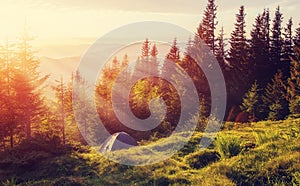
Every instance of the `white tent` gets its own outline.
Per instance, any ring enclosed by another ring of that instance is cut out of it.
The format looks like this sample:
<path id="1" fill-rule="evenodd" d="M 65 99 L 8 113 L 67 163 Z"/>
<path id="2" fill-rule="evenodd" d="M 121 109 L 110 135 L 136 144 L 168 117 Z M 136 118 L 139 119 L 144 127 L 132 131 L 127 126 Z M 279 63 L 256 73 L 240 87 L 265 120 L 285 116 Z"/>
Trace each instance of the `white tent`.
<path id="1" fill-rule="evenodd" d="M 128 134 L 124 132 L 119 132 L 112 135 L 107 139 L 105 141 L 102 145 L 100 149 L 100 152 L 103 153 L 114 151 L 116 150 L 127 149 L 133 146 L 137 146 L 138 145 L 135 139 Z"/>

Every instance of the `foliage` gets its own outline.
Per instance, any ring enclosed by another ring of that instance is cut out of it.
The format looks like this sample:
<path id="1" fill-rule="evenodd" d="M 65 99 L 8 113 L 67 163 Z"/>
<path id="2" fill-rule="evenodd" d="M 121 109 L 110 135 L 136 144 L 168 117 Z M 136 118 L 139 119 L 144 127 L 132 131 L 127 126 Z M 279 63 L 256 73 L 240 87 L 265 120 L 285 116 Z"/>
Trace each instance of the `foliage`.
<path id="1" fill-rule="evenodd" d="M 252 86 L 250 90 L 246 93 L 243 99 L 243 104 L 242 102 L 241 108 L 242 110 L 247 112 L 247 113 L 251 114 L 251 115 L 254 120 L 255 114 L 256 116 L 255 111 L 259 110 L 258 109 L 258 105 L 257 105 L 259 101 L 258 88 L 257 82 L 255 82 Z"/>
<path id="2" fill-rule="evenodd" d="M 222 158 L 230 158 L 237 155 L 241 152 L 242 147 L 241 146 L 241 141 L 238 137 L 227 134 L 225 135 L 219 135 L 215 141 L 215 145 L 217 150 L 220 154 Z"/>

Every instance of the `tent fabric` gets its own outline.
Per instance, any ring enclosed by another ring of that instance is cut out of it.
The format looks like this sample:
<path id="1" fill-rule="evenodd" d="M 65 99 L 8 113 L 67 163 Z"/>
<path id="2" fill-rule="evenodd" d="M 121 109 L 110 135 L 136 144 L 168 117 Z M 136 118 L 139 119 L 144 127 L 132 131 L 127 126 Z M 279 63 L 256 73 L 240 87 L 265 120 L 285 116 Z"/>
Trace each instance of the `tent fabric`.
<path id="1" fill-rule="evenodd" d="M 117 150 L 126 149 L 128 149 L 133 146 L 137 146 L 138 145 L 135 139 L 125 132 L 119 132 L 112 135 L 107 139 L 105 141 L 102 145 L 100 149 L 100 152 L 103 153 L 109 152 Z"/>

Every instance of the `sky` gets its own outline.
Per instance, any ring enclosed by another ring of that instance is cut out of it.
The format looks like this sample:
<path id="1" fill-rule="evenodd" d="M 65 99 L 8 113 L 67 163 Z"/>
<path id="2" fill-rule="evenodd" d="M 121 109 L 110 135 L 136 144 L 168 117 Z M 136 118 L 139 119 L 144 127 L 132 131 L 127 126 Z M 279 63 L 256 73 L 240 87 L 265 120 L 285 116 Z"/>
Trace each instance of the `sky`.
<path id="1" fill-rule="evenodd" d="M 34 46 L 39 49 L 39 55 L 43 56 L 47 56 L 55 58 L 71 56 L 80 56 L 89 45 L 98 38 L 112 30 L 126 24 L 142 21 L 163 21 L 175 24 L 184 28 L 192 32 L 195 32 L 203 16 L 203 12 L 207 4 L 207 0 L 108 0 L 59 0 L 1 0 L 0 5 L 0 42 L 5 38 L 12 40 L 26 27 L 35 38 Z M 284 25 L 289 17 L 293 17 L 294 23 L 294 29 L 300 22 L 300 17 L 297 12 L 300 7 L 300 0 L 233 0 L 215 0 L 218 7 L 217 15 L 218 27 L 224 26 L 226 36 L 229 37 L 234 27 L 235 15 L 238 11 L 239 6 L 244 4 L 246 11 L 246 21 L 248 34 L 258 13 L 262 12 L 264 8 L 270 8 L 272 17 L 275 9 L 279 4 L 284 17 Z"/>

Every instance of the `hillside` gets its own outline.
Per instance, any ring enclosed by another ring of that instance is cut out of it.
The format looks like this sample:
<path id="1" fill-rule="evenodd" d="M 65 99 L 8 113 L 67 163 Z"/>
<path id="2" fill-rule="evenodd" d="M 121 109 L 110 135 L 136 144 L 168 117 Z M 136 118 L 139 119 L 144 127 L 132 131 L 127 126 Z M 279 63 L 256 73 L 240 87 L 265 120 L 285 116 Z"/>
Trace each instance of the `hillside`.
<path id="1" fill-rule="evenodd" d="M 189 143 L 179 152 L 171 158 L 163 162 L 148 166 L 138 166 L 134 167 L 117 164 L 106 159 L 88 147 L 72 145 L 63 147 L 56 145 L 55 140 L 42 142 L 37 140 L 36 141 L 28 142 L 17 148 L 0 154 L 0 182 L 4 185 L 125 185 L 300 185 L 300 119 L 288 119 L 286 120 L 273 122 L 269 121 L 247 124 L 242 124 L 226 123 L 223 130 L 218 134 L 218 138 L 209 149 L 199 150 L 198 145 L 202 135 L 199 131 L 195 133 Z M 139 148 L 127 150 L 120 153 L 129 153 L 131 158 L 138 162 L 139 157 L 138 154 Z"/>

